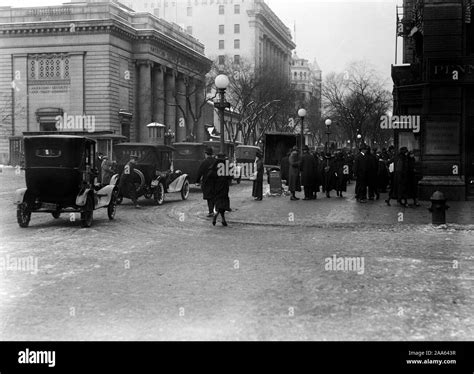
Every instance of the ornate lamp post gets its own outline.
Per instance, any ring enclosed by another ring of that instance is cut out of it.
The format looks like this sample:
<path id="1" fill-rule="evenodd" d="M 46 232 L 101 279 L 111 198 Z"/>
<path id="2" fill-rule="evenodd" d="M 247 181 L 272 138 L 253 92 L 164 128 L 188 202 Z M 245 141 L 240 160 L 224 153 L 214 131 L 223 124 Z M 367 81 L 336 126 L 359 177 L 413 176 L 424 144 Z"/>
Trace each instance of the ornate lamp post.
<path id="1" fill-rule="evenodd" d="M 175 133 L 170 129 L 172 128 L 168 128 L 167 132 L 164 135 L 164 141 L 165 145 L 171 145 L 172 143 L 173 138 L 175 137 Z"/>
<path id="2" fill-rule="evenodd" d="M 326 154 L 328 153 L 329 145 L 329 138 L 331 133 L 330 131 L 330 127 L 332 123 L 333 122 L 329 119 L 326 119 L 325 124 L 327 128 L 327 133 L 326 131 L 327 137 L 326 148 L 325 152 Z"/>
<path id="3" fill-rule="evenodd" d="M 307 112 L 304 108 L 302 108 L 298 110 L 298 115 L 301 119 L 301 126 L 300 137 L 301 135 L 300 142 L 300 158 L 302 155 L 302 151 L 304 140 L 304 117 L 306 116 Z"/>
<path id="4" fill-rule="evenodd" d="M 215 79 L 215 85 L 218 91 L 219 95 L 219 101 L 214 103 L 214 107 L 219 110 L 220 128 L 220 153 L 224 153 L 224 136 L 225 128 L 224 117 L 224 113 L 225 109 L 230 107 L 230 103 L 225 101 L 225 91 L 229 84 L 229 78 L 224 74 L 219 74 Z"/>

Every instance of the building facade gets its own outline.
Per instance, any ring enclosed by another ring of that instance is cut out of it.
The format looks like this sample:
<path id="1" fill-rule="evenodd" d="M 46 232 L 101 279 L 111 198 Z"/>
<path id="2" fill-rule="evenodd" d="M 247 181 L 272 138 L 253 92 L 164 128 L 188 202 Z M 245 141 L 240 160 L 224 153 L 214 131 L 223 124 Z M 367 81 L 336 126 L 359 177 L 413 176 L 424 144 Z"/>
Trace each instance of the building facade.
<path id="1" fill-rule="evenodd" d="M 142 142 L 163 141 L 163 132 L 150 131 L 147 125 L 154 122 L 166 125 L 164 130 L 175 134 L 176 141 L 181 141 L 191 134 L 202 140 L 206 137 L 203 123 L 196 124 L 187 108 L 194 107 L 205 100 L 205 75 L 210 69 L 211 61 L 204 56 L 204 46 L 189 34 L 184 33 L 176 26 L 146 13 L 138 13 L 112 2 L 92 3 L 68 3 L 61 6 L 34 8 L 0 8 L 0 76 L 2 119 L 2 134 L 3 144 L 27 131 L 57 131 L 59 118 L 64 124 L 62 130 L 94 132 L 106 130 L 125 136 L 128 140 Z"/>
<path id="2" fill-rule="evenodd" d="M 409 123 L 412 119 L 420 122 L 420 131 L 416 132 L 404 125 L 404 130 L 396 130 L 396 145 L 401 146 L 405 145 L 417 151 L 421 164 L 422 178 L 419 183 L 419 191 L 421 198 L 428 199 L 434 191 L 441 190 L 449 200 L 473 199 L 474 195 L 474 27 L 471 20 L 471 1 L 467 0 L 405 0 L 399 14 L 397 29 L 398 36 L 403 38 L 403 66 L 392 66 L 392 78 L 394 82 L 394 115 L 405 116 Z"/>
<path id="3" fill-rule="evenodd" d="M 295 48 L 290 31 L 263 0 L 123 0 L 124 4 L 139 11 L 146 11 L 176 24 L 203 43 L 208 57 L 214 61 L 220 61 L 222 65 L 227 57 L 238 63 L 244 59 L 257 67 L 273 67 L 282 79 L 290 80 L 291 51 Z"/>

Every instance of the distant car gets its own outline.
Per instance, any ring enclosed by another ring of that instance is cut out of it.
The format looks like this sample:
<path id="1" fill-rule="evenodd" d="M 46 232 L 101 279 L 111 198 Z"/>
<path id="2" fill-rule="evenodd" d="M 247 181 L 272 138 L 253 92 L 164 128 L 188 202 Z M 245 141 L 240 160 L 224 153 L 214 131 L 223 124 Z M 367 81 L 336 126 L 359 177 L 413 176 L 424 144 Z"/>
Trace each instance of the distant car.
<path id="1" fill-rule="evenodd" d="M 173 163 L 175 168 L 180 170 L 184 173 L 188 174 L 190 184 L 196 183 L 197 179 L 198 170 L 200 165 L 205 158 L 205 153 L 206 145 L 202 143 L 181 142 L 179 143 L 175 143 L 172 145 L 175 150 L 173 158 Z"/>
<path id="2" fill-rule="evenodd" d="M 15 202 L 17 206 L 17 219 L 19 226 L 24 228 L 28 226 L 31 218 L 31 213 L 51 213 L 54 218 L 59 218 L 61 213 L 80 212 L 82 227 L 91 227 L 93 219 L 93 210 L 103 207 L 107 209 L 108 216 L 111 220 L 115 218 L 117 188 L 111 184 L 103 186 L 95 183 L 97 172 L 95 149 L 95 140 L 83 136 L 63 135 L 39 135 L 24 137 L 26 187 L 16 190 Z"/>
<path id="3" fill-rule="evenodd" d="M 143 196 L 148 199 L 153 199 L 156 205 L 162 205 L 165 198 L 165 193 L 179 192 L 183 200 L 187 199 L 189 195 L 189 180 L 188 175 L 180 170 L 174 170 L 173 165 L 173 156 L 174 148 L 166 145 L 139 143 L 120 143 L 114 146 L 114 154 L 116 158 L 119 173 L 114 175 L 110 182 L 118 186 L 120 176 L 131 157 L 135 158 L 136 162 L 134 169 L 135 173 L 133 183 L 135 185 L 137 198 Z M 119 191 L 117 203 L 121 203 L 123 198 L 131 198 L 123 191 Z"/>

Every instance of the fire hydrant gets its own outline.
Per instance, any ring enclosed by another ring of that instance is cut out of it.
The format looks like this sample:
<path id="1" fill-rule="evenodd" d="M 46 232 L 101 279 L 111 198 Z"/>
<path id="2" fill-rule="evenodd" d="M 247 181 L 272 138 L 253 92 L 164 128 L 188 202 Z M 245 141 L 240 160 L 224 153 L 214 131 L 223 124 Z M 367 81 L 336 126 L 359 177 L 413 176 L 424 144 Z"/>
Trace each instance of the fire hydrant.
<path id="1" fill-rule="evenodd" d="M 431 196 L 430 200 L 432 204 L 429 210 L 432 214 L 432 224 L 439 225 L 446 224 L 446 210 L 450 208 L 446 203 L 446 199 L 443 193 L 439 191 L 435 191 Z"/>

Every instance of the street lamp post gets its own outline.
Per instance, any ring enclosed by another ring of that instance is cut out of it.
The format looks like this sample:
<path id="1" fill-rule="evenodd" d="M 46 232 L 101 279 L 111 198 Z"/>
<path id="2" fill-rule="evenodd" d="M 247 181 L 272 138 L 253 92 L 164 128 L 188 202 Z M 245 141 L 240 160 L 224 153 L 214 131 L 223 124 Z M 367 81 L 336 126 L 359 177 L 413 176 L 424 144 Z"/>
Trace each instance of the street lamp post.
<path id="1" fill-rule="evenodd" d="M 305 109 L 303 108 L 302 108 L 298 110 L 298 115 L 301 119 L 300 143 L 300 158 L 302 154 L 303 143 L 304 141 L 304 117 L 305 117 L 307 113 Z"/>
<path id="2" fill-rule="evenodd" d="M 218 91 L 219 95 L 219 101 L 214 103 L 214 107 L 219 110 L 220 130 L 220 153 L 224 153 L 224 134 L 225 130 L 224 115 L 225 109 L 230 107 L 230 103 L 225 101 L 225 91 L 229 84 L 229 80 L 227 76 L 223 74 L 219 74 L 215 79 L 215 85 Z"/>
<path id="3" fill-rule="evenodd" d="M 329 145 L 329 138 L 331 133 L 330 131 L 330 127 L 332 123 L 333 122 L 329 119 L 326 119 L 325 124 L 327 128 L 327 133 L 326 131 L 327 137 L 326 148 L 325 152 L 326 154 L 328 153 Z"/>

